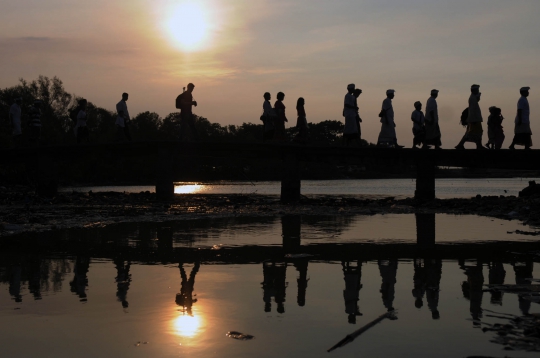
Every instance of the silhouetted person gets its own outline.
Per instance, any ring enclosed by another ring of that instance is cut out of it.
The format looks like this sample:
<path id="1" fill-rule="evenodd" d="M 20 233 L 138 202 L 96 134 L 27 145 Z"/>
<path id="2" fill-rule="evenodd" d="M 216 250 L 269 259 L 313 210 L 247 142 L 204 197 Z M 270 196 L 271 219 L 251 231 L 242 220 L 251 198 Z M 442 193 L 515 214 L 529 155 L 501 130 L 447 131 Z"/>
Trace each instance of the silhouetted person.
<path id="1" fill-rule="evenodd" d="M 284 305 L 286 296 L 286 289 L 288 285 L 286 281 L 286 277 L 287 263 L 283 262 L 284 263 L 276 263 L 275 270 L 276 275 L 275 278 L 275 301 L 277 305 L 277 312 L 281 314 L 285 313 L 285 309 Z"/>
<path id="2" fill-rule="evenodd" d="M 271 97 L 270 93 L 266 92 L 263 97 L 264 97 L 263 108 L 263 113 L 261 119 L 263 122 L 264 130 L 263 141 L 273 140 L 275 132 L 275 126 L 276 114 L 270 102 Z"/>
<path id="3" fill-rule="evenodd" d="M 413 283 L 414 287 L 412 291 L 412 294 L 415 299 L 415 304 L 414 302 L 416 308 L 420 308 L 424 306 L 423 299 L 425 294 L 427 283 L 427 271 L 425 267 L 424 259 L 414 259 L 414 268 Z"/>
<path id="4" fill-rule="evenodd" d="M 395 289 L 396 277 L 397 273 L 398 261 L 394 259 L 390 260 L 379 260 L 378 263 L 380 274 L 382 278 L 382 282 L 380 291 L 382 295 L 383 304 L 389 312 L 394 310 L 393 303 L 395 296 Z"/>
<path id="5" fill-rule="evenodd" d="M 15 99 L 14 103 L 10 106 L 9 116 L 10 122 L 12 129 L 12 134 L 15 145 L 19 145 L 21 140 L 22 134 L 22 111 L 21 107 L 22 101 L 21 97 Z"/>
<path id="6" fill-rule="evenodd" d="M 515 135 L 513 139 L 512 143 L 509 148 L 511 149 L 515 149 L 515 145 L 521 145 L 525 146 L 525 149 L 529 149 L 532 145 L 532 138 L 531 140 L 532 132 L 530 126 L 530 109 L 528 99 L 530 87 L 522 87 L 520 90 L 521 97 L 520 98 L 517 105 L 517 115 L 515 121 L 515 127 L 514 131 Z"/>
<path id="7" fill-rule="evenodd" d="M 356 141 L 359 137 L 358 128 L 356 120 L 358 113 L 357 102 L 354 96 L 355 84 L 349 84 L 347 87 L 347 94 L 345 95 L 344 102 L 343 116 L 345 117 L 345 123 L 343 135 L 344 140 L 347 147 L 352 141 Z"/>
<path id="8" fill-rule="evenodd" d="M 116 140 L 121 141 L 125 140 L 129 141 L 133 140 L 131 138 L 129 127 L 131 119 L 128 111 L 127 102 L 129 98 L 129 93 L 123 93 L 121 101 L 117 103 L 116 107 L 117 113 L 116 128 L 117 126 L 117 136 Z"/>
<path id="9" fill-rule="evenodd" d="M 282 234 L 284 253 L 298 253 L 301 245 L 301 215 L 286 215 L 281 218 L 282 228 Z"/>
<path id="10" fill-rule="evenodd" d="M 526 262 L 517 262 L 512 264 L 514 269 L 515 277 L 515 281 L 516 285 L 523 285 L 527 286 L 532 284 L 530 280 L 533 278 L 533 261 L 528 261 Z M 523 315 L 529 315 L 531 305 L 531 301 L 519 297 L 519 308 Z"/>
<path id="11" fill-rule="evenodd" d="M 89 141 L 89 131 L 87 125 L 87 114 L 86 110 L 87 106 L 87 99 L 80 99 L 78 103 L 77 116 L 76 130 L 77 136 L 77 144 L 80 144 L 84 140 Z"/>
<path id="12" fill-rule="evenodd" d="M 489 108 L 490 114 L 488 118 L 488 137 L 489 141 L 486 145 L 487 148 L 492 149 L 501 149 L 503 143 L 505 138 L 502 123 L 504 119 L 501 112 L 500 108 L 493 106 Z"/>
<path id="13" fill-rule="evenodd" d="M 196 86 L 192 83 L 187 84 L 187 90 L 178 96 L 176 100 L 176 108 L 180 110 L 180 117 L 181 121 L 180 125 L 181 129 L 181 140 L 185 134 L 186 128 L 188 128 L 191 133 L 192 138 L 197 142 L 199 138 L 198 133 L 196 129 L 195 122 L 195 118 L 192 111 L 193 106 L 197 107 L 197 101 L 193 101 L 193 91 Z"/>
<path id="14" fill-rule="evenodd" d="M 286 106 L 282 103 L 286 95 L 282 92 L 277 93 L 277 100 L 274 105 L 274 110 L 276 114 L 274 126 L 275 126 L 274 140 L 284 142 L 288 139 L 286 137 L 285 124 L 288 120 L 285 113 Z"/>
<path id="15" fill-rule="evenodd" d="M 176 299 L 175 301 L 177 305 L 182 307 L 184 311 L 189 315 L 192 316 L 192 308 L 193 304 L 198 300 L 193 298 L 194 287 L 196 274 L 198 273 L 200 266 L 200 262 L 196 261 L 188 279 L 182 263 L 179 263 L 180 274 L 182 279 L 181 286 L 181 292 L 176 295 Z"/>
<path id="16" fill-rule="evenodd" d="M 296 105 L 297 113 L 297 121 L 296 128 L 298 132 L 293 141 L 300 144 L 306 144 L 308 141 L 308 126 L 305 109 L 305 102 L 304 98 L 300 97 L 297 101 L 297 107 Z"/>
<path id="17" fill-rule="evenodd" d="M 359 310 L 359 294 L 362 287 L 361 280 L 361 268 L 362 264 L 359 260 L 354 266 L 351 262 L 347 262 L 341 261 L 342 269 L 344 274 L 345 288 L 343 295 L 345 303 L 345 311 L 348 315 L 348 322 L 351 324 L 356 324 L 356 317 L 362 315 Z"/>
<path id="18" fill-rule="evenodd" d="M 9 286 L 9 293 L 15 301 L 18 303 L 22 302 L 21 287 L 21 282 L 22 270 L 20 264 L 12 265 L 10 269 Z"/>
<path id="19" fill-rule="evenodd" d="M 41 289 L 41 259 L 35 258 L 30 261 L 29 268 L 30 275 L 29 276 L 28 285 L 30 293 L 32 293 L 34 300 L 42 300 Z"/>
<path id="20" fill-rule="evenodd" d="M 262 284 L 263 292 L 263 300 L 265 304 L 264 309 L 265 312 L 271 312 L 272 300 L 276 293 L 275 289 L 276 267 L 274 262 L 267 261 L 263 263 L 263 280 Z"/>
<path id="21" fill-rule="evenodd" d="M 464 144 L 466 142 L 471 142 L 475 143 L 478 149 L 485 149 L 482 145 L 482 139 L 483 131 L 482 124 L 483 120 L 479 103 L 481 98 L 481 94 L 479 91 L 480 85 L 471 85 L 471 94 L 469 99 L 469 103 L 467 121 L 467 131 L 466 133 L 460 142 L 455 148 L 458 149 L 465 149 Z"/>
<path id="22" fill-rule="evenodd" d="M 483 317 L 482 301 L 483 297 L 483 286 L 484 282 L 483 269 L 481 262 L 478 262 L 476 266 L 471 266 L 463 267 L 468 280 L 462 283 L 462 289 L 464 297 L 470 300 L 470 312 L 473 320 L 473 324 L 476 328 L 480 326 L 479 320 Z"/>
<path id="23" fill-rule="evenodd" d="M 379 115 L 381 118 L 381 130 L 378 139 L 377 145 L 381 146 L 385 146 L 398 148 L 400 147 L 397 142 L 396 130 L 395 129 L 394 112 L 392 102 L 392 100 L 395 96 L 395 90 L 390 89 L 386 91 L 387 98 L 383 102 L 381 111 Z"/>
<path id="24" fill-rule="evenodd" d="M 442 261 L 439 259 L 430 259 L 425 261 L 425 266 L 427 275 L 426 288 L 426 295 L 428 306 L 432 314 L 432 318 L 436 320 L 440 318 L 440 314 L 438 310 L 439 297 L 441 276 L 442 276 Z"/>
<path id="25" fill-rule="evenodd" d="M 116 296 L 118 301 L 121 302 L 123 308 L 128 308 L 129 304 L 127 300 L 127 294 L 130 286 L 131 280 L 130 267 L 131 263 L 128 259 L 127 261 L 122 257 L 116 257 L 114 260 L 115 268 L 116 266 L 117 276 L 115 277 L 115 281 L 117 285 L 117 289 Z"/>
<path id="26" fill-rule="evenodd" d="M 491 262 L 489 265 L 489 274 L 488 278 L 489 280 L 489 284 L 492 285 L 496 284 L 500 285 L 504 284 L 505 280 L 506 272 L 503 265 L 501 261 Z M 493 304 L 502 305 L 503 299 L 503 292 L 499 291 L 491 291 L 491 298 L 490 302 Z"/>
<path id="27" fill-rule="evenodd" d="M 438 105 L 436 100 L 440 91 L 433 89 L 431 92 L 431 97 L 427 101 L 426 107 L 425 124 L 425 145 L 427 146 L 431 145 L 435 146 L 435 149 L 440 149 L 441 145 L 441 133 L 439 125 Z"/>
<path id="28" fill-rule="evenodd" d="M 88 285 L 88 279 L 87 275 L 89 270 L 90 261 L 90 257 L 78 255 L 76 259 L 74 270 L 74 277 L 70 284 L 70 291 L 78 296 L 81 302 L 86 302 L 87 300 L 86 288 Z"/>
<path id="29" fill-rule="evenodd" d="M 29 120 L 28 124 L 29 132 L 29 142 L 34 145 L 38 145 L 40 140 L 42 123 L 41 120 L 42 114 L 41 109 L 42 105 L 42 101 L 36 99 L 33 104 L 29 109 Z"/>
<path id="30" fill-rule="evenodd" d="M 297 281 L 297 290 L 298 288 L 297 297 L 297 303 L 299 307 L 304 307 L 306 302 L 306 293 L 309 279 L 307 276 L 309 260 L 307 259 L 300 259 L 295 262 L 294 265 L 298 272 L 299 273 Z"/>
<path id="31" fill-rule="evenodd" d="M 356 117 L 356 122 L 358 130 L 358 137 L 359 145 L 361 145 L 360 141 L 361 139 L 361 124 L 362 120 L 359 114 L 358 98 L 363 92 L 361 89 L 357 88 L 354 91 L 353 96 L 355 97 Z"/>
<path id="32" fill-rule="evenodd" d="M 417 146 L 423 145 L 425 141 L 426 130 L 425 127 L 425 117 L 422 111 L 422 103 L 418 101 L 414 103 L 415 110 L 411 113 L 411 119 L 413 123 L 413 128 L 412 130 L 414 138 L 413 139 L 413 149 L 417 149 Z"/>

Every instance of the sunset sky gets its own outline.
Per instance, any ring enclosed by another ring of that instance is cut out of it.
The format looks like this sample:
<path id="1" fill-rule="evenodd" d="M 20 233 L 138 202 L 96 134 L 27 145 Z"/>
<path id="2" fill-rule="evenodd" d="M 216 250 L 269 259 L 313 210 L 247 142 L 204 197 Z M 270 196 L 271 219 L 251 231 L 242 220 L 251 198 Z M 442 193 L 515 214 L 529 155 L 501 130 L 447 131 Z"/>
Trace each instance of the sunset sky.
<path id="1" fill-rule="evenodd" d="M 146 110 L 158 112 L 162 117 L 174 111 L 174 99 L 188 82 L 196 83 L 194 97 L 200 104 L 195 113 L 222 124 L 259 123 L 264 92 L 284 92 L 290 126 L 296 123 L 295 105 L 297 97 L 304 96 L 309 123 L 330 119 L 342 120 L 343 99 L 348 83 L 354 83 L 365 92 L 359 99 L 363 138 L 375 143 L 380 127 L 378 113 L 387 88 L 396 89 L 395 106 L 398 141 L 409 146 L 412 142 L 410 115 L 415 101 L 426 102 L 432 87 L 440 90 L 439 102 L 443 147 L 450 148 L 456 145 L 464 130 L 458 124 L 460 112 L 466 107 L 471 83 L 480 83 L 483 95 L 481 104 L 485 121 L 491 105 L 502 107 L 507 142 L 511 136 L 520 86 L 531 86 L 532 133 L 540 133 L 540 52 L 540 0 L 276 0 L 90 0 L 0 0 L 0 88 L 16 85 L 18 78 L 33 79 L 40 75 L 57 76 L 63 80 L 67 90 L 111 110 L 124 91 L 131 93 L 129 104 L 132 115 Z"/>

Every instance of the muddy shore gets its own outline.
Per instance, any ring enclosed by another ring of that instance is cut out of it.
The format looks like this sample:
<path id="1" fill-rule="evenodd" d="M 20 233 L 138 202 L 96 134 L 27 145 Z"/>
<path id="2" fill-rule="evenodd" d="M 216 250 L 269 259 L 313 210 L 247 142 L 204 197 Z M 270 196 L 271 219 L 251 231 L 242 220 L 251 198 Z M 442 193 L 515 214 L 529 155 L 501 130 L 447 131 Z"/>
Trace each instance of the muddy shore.
<path id="1" fill-rule="evenodd" d="M 278 196 L 266 195 L 202 195 L 198 194 L 178 195 L 171 201 L 159 201 L 154 194 L 149 192 L 133 193 L 106 192 L 94 193 L 60 193 L 54 198 L 46 199 L 30 194 L 29 188 L 21 187 L 0 188 L 0 237 L 28 232 L 40 232 L 61 229 L 89 227 L 101 227 L 120 222 L 161 222 L 207 218 L 234 217 L 244 216 L 255 217 L 265 217 L 289 215 L 365 215 L 388 214 L 439 213 L 462 215 L 478 215 L 510 220 L 518 220 L 532 227 L 531 234 L 540 226 L 540 196 L 521 198 L 512 196 L 504 197 L 477 197 L 469 199 L 437 199 L 433 201 L 421 203 L 409 198 L 405 199 L 386 198 L 382 199 L 369 199 L 356 196 L 327 196 L 323 195 L 303 197 L 300 203 L 293 205 L 282 205 Z"/>

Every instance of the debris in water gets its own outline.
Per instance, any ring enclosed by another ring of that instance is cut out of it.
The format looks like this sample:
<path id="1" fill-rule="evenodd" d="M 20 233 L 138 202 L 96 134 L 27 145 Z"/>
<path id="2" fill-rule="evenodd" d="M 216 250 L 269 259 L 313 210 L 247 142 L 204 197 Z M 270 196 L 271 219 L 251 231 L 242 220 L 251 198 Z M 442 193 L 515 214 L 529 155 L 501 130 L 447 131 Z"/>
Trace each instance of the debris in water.
<path id="1" fill-rule="evenodd" d="M 242 332 L 233 331 L 229 331 L 226 335 L 227 337 L 239 340 L 250 340 L 255 338 L 254 336 L 241 333 Z"/>
<path id="2" fill-rule="evenodd" d="M 211 249 L 212 250 L 221 250 L 223 245 L 221 244 L 217 245 L 213 245 Z"/>

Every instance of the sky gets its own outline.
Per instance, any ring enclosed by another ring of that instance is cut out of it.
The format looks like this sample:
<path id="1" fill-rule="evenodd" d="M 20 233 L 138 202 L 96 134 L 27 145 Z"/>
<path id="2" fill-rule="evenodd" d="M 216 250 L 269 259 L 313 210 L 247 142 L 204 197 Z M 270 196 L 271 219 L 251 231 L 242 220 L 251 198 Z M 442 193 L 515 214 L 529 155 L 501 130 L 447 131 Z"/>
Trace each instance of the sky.
<path id="1" fill-rule="evenodd" d="M 490 105 L 502 107 L 507 142 L 511 139 L 520 86 L 530 86 L 531 126 L 534 134 L 540 125 L 534 123 L 540 98 L 540 0 L 175 0 L 0 0 L 0 88 L 16 85 L 20 77 L 31 81 L 41 75 L 60 77 L 68 91 L 86 98 L 98 106 L 113 110 L 123 91 L 130 94 L 129 106 L 131 115 L 144 111 L 154 111 L 163 116 L 175 111 L 174 99 L 190 81 L 196 85 L 194 98 L 199 104 L 194 113 L 221 124 L 259 123 L 264 92 L 284 92 L 290 127 L 296 124 L 295 104 L 298 97 L 305 97 L 308 122 L 314 123 L 330 119 L 342 121 L 343 100 L 347 84 L 354 83 L 363 90 L 359 103 L 362 126 L 362 138 L 376 143 L 380 127 L 378 115 L 387 89 L 395 89 L 394 109 L 398 141 L 406 145 L 412 145 L 412 123 L 410 119 L 414 101 L 426 103 L 432 88 L 439 89 L 439 109 L 443 148 L 453 148 L 465 131 L 459 124 L 460 112 L 466 107 L 472 83 L 480 83 L 482 95 L 481 107 L 486 122 Z"/>

